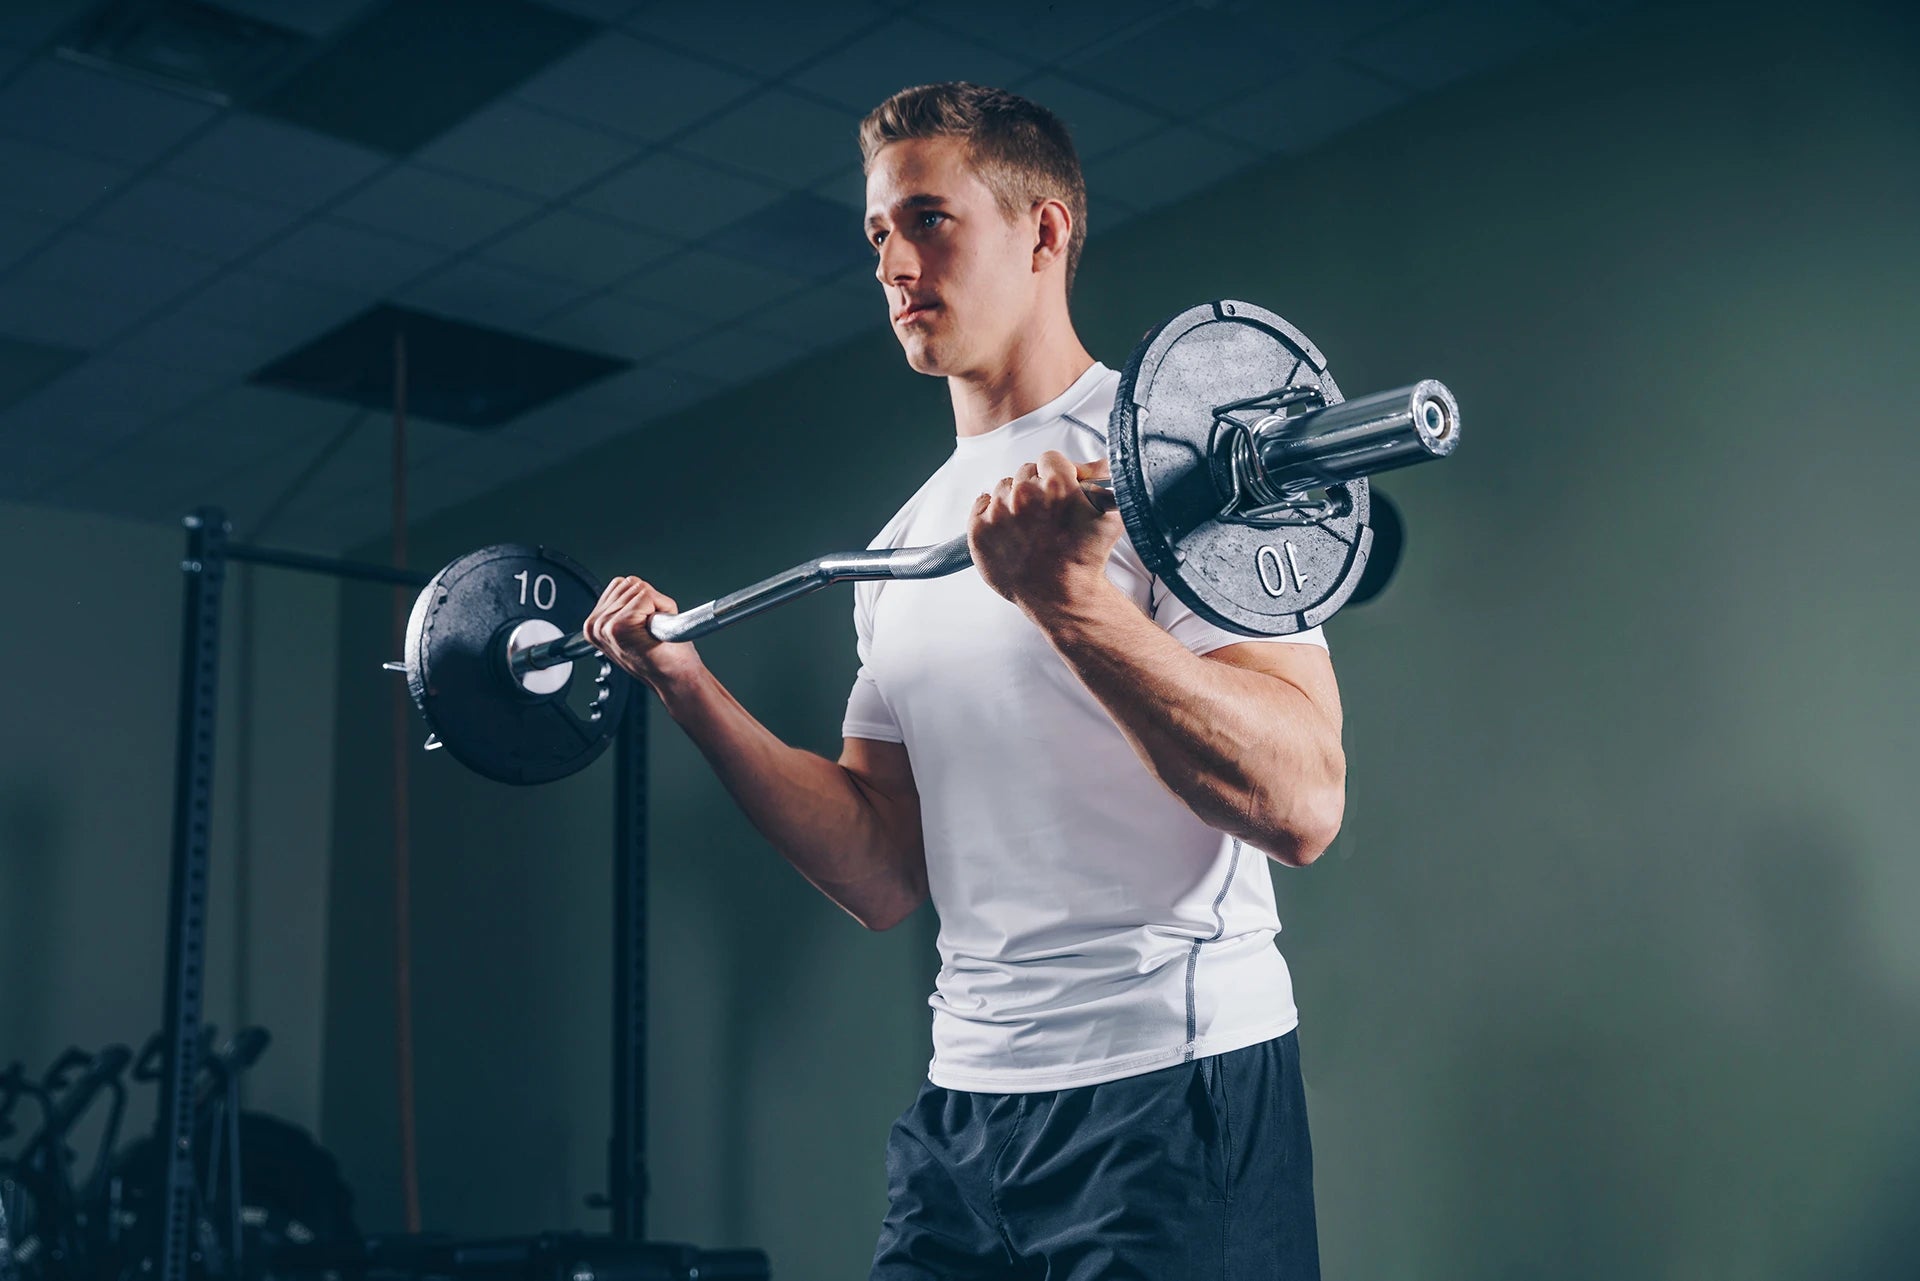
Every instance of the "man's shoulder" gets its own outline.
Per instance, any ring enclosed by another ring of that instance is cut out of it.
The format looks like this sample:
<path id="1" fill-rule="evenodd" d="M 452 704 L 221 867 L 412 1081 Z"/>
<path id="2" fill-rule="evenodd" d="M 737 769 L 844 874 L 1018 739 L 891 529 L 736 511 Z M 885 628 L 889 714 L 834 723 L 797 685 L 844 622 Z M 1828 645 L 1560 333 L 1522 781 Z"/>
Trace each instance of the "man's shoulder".
<path id="1" fill-rule="evenodd" d="M 1120 383 L 1120 371 L 1103 367 L 1100 376 L 1090 382 L 1084 394 L 1076 398 L 1072 404 L 1063 407 L 1059 420 L 1060 425 L 1067 430 L 1085 433 L 1098 440 L 1103 450 L 1107 444 L 1108 426 Z"/>

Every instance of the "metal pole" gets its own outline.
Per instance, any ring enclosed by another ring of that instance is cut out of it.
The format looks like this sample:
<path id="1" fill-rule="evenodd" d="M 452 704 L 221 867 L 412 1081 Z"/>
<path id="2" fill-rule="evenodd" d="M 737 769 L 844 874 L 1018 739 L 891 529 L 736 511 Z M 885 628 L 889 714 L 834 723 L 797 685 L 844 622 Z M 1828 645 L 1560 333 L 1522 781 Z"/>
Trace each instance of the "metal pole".
<path id="1" fill-rule="evenodd" d="M 230 561 L 256 563 L 326 574 L 338 577 L 419 587 L 424 587 L 431 577 L 427 574 L 391 567 L 310 555 L 303 553 L 236 543 L 229 543 L 225 554 Z"/>
<path id="2" fill-rule="evenodd" d="M 408 693 L 396 686 L 391 697 L 394 887 L 396 1060 L 403 1200 L 406 1229 L 412 1234 L 422 1231 L 416 1126 L 411 964 L 409 761 L 408 741 L 411 724 Z M 407 555 L 406 496 L 406 348 L 404 331 L 394 334 L 394 430 L 392 444 L 392 567 L 403 573 Z M 400 592 L 393 593 L 392 611 L 396 647 L 404 651 L 410 601 Z"/>
<path id="3" fill-rule="evenodd" d="M 193 1219 L 194 1172 L 192 1163 L 193 1101 L 204 986 L 205 935 L 221 593 L 225 570 L 226 521 L 220 509 L 204 508 L 185 518 L 188 551 L 182 563 L 185 590 L 176 761 L 176 785 L 169 894 L 168 935 L 163 1022 L 166 1037 L 156 1140 L 164 1161 L 164 1206 L 160 1245 L 160 1281 L 187 1281 Z"/>
<path id="4" fill-rule="evenodd" d="M 609 1186 L 612 1214 L 612 1235 L 617 1241 L 645 1240 L 645 1199 L 650 1189 L 646 1162 L 647 876 L 648 862 L 646 765 L 648 702 L 638 690 L 617 734 L 616 755 L 614 886 L 612 1133 L 609 1144 Z"/>

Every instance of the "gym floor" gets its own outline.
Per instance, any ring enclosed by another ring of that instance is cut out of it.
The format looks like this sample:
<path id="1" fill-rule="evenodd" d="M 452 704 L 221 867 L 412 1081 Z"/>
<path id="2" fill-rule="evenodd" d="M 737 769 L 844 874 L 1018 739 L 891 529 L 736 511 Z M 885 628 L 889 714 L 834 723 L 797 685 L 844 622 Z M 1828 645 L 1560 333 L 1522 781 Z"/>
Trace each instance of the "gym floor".
<path id="1" fill-rule="evenodd" d="M 428 346 L 415 349 L 404 439 L 405 565 L 420 576 L 489 543 L 546 544 L 603 576 L 639 572 L 691 604 L 831 549 L 861 547 L 951 448 L 947 391 L 904 367 L 860 243 L 859 115 L 904 84 L 958 77 L 1003 84 L 1061 112 L 1086 158 L 1090 237 L 1072 306 L 1086 347 L 1117 368 L 1145 329 L 1202 300 L 1245 298 L 1301 327 L 1349 391 L 1444 377 L 1473 434 L 1455 459 L 1382 478 L 1407 530 L 1393 582 L 1325 627 L 1345 706 L 1349 797 L 1340 837 L 1311 868 L 1271 867 L 1297 1003 L 1327 1277 L 1907 1277 L 1919 1252 L 1920 931 L 1910 548 L 1920 544 L 1912 354 L 1920 335 L 1920 29 L 1904 6 L 1562 3 L 1185 4 L 682 6 L 586 0 L 487 0 L 486 20 L 455 24 L 426 0 L 216 0 L 196 28 L 186 6 L 47 1 L 0 10 L 0 559 L 8 570 L 0 669 L 14 673 L 0 760 L 0 1054 L 36 1077 L 68 1047 L 142 1046 L 162 1023 L 187 513 L 217 507 L 239 541 L 373 566 L 394 561 L 393 317 L 436 317 L 470 372 L 502 333 L 545 353 L 526 386 L 440 381 Z M 221 611 L 204 1007 L 219 1047 L 247 1025 L 272 1032 L 239 1096 L 322 1144 L 365 1233 L 409 1226 L 395 1017 L 395 705 L 404 708 L 415 1183 L 423 1226 L 465 1236 L 606 1230 L 613 950 L 614 755 L 544 787 L 503 787 L 434 751 L 406 692 L 394 611 L 414 590 L 260 565 L 232 566 Z M 925 1075 L 938 917 L 928 906 L 891 931 L 864 931 L 780 861 L 657 707 L 648 751 L 647 1236 L 765 1250 L 777 1277 L 863 1276 L 886 1203 L 886 1133 Z M 729 689 L 786 742 L 834 756 L 855 659 L 847 587 L 700 642 Z M 156 1086 L 132 1085 L 122 1140 L 153 1129 Z M 90 1161 L 98 1109 L 74 1133 Z"/>

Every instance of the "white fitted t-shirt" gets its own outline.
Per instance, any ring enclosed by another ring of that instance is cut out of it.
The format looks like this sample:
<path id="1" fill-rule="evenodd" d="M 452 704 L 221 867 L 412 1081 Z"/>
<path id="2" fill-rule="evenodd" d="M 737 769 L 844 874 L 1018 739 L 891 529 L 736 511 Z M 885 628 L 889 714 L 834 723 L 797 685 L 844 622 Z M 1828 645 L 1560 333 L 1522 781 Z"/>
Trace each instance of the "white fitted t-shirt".
<path id="1" fill-rule="evenodd" d="M 1274 940 L 1280 928 L 1265 854 L 1209 828 L 1148 771 L 1107 713 L 1034 624 L 969 568 L 946 578 L 855 583 L 858 672 L 843 725 L 844 735 L 904 744 L 919 793 L 929 887 L 940 923 L 929 1080 L 947 1089 L 1001 1093 L 1053 1090 L 1124 1078 L 1279 1037 L 1297 1025 L 1290 974 Z M 1052 448 L 1078 463 L 1107 457 L 1106 430 L 1119 374 L 1096 362 L 1053 402 L 983 435 L 956 438 L 954 452 L 869 544 L 881 548 L 935 544 L 964 532 L 976 497 Z M 1107 562 L 1107 576 L 1144 612 L 1196 655 L 1237 643 L 1326 644 L 1320 629 L 1259 641 L 1214 626 L 1195 615 L 1148 572 L 1124 532 Z"/>

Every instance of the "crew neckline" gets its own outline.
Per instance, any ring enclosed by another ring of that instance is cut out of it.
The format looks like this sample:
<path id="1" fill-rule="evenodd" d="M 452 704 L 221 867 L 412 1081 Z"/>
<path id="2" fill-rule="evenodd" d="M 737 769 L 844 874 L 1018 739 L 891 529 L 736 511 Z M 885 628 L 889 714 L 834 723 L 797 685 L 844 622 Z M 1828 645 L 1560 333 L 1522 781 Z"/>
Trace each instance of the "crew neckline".
<path id="1" fill-rule="evenodd" d="M 962 451 L 982 447 L 1005 439 L 1023 427 L 1063 416 L 1089 395 L 1100 379 L 1111 372 L 1102 362 L 1096 359 L 1069 387 L 1049 402 L 988 432 L 973 436 L 955 435 L 956 451 Z"/>

